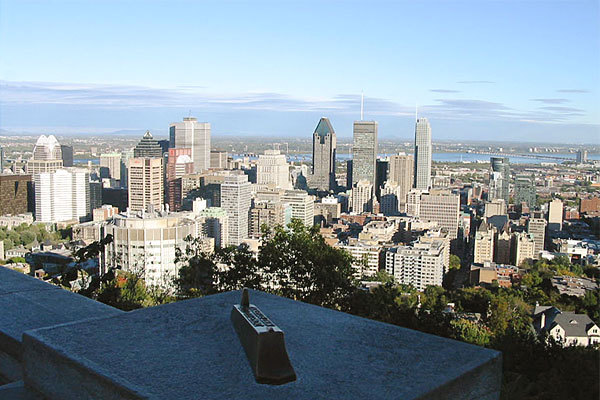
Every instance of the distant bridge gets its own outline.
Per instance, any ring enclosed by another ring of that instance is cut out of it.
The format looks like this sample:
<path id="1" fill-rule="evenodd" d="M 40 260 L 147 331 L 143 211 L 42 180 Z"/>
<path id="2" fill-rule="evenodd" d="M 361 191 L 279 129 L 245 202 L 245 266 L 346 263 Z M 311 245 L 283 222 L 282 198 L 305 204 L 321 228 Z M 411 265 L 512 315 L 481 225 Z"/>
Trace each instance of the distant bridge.
<path id="1" fill-rule="evenodd" d="M 576 161 L 575 158 L 556 156 L 549 155 L 543 154 L 534 154 L 530 153 L 522 154 L 507 153 L 499 152 L 470 151 L 468 153 L 494 156 L 507 157 L 518 157 L 536 159 L 549 159 L 559 161 Z"/>

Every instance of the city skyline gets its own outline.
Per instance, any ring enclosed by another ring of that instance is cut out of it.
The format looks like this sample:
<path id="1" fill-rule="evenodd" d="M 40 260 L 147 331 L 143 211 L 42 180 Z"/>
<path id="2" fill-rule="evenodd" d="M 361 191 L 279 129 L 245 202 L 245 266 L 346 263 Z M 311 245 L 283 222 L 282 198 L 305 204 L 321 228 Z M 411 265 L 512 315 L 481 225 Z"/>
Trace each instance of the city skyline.
<path id="1" fill-rule="evenodd" d="M 211 122 L 214 135 L 302 136 L 322 115 L 330 118 L 340 138 L 351 137 L 351 122 L 359 117 L 361 91 L 365 92 L 365 119 L 379 121 L 381 138 L 410 137 L 415 105 L 435 126 L 438 140 L 462 140 L 502 137 L 506 140 L 564 142 L 564 136 L 577 143 L 598 143 L 600 136 L 600 74 L 600 32 L 597 21 L 598 2 L 425 2 L 371 3 L 367 9 L 358 2 L 319 4 L 320 18 L 314 18 L 313 3 L 236 3 L 234 8 L 215 3 L 164 2 L 127 2 L 95 4 L 86 2 L 20 2 L 1 0 L 0 15 L 1 52 L 6 55 L 0 63 L 0 129 L 13 132 L 70 134 L 136 130 L 164 131 L 166 125 L 192 113 L 201 120 Z M 224 25 L 211 19 L 195 26 L 178 26 L 176 16 L 185 13 L 227 18 Z M 174 62 L 163 54 L 186 52 L 187 62 Z M 135 14 L 137 18 L 108 18 L 118 13 L 124 17 Z M 363 29 L 349 29 L 360 19 Z M 414 34 L 416 19 L 421 24 L 419 34 Z M 100 25 L 89 18 L 111 21 Z M 244 68 L 240 68 L 238 57 L 244 57 Z M 308 62 L 318 53 L 319 63 Z M 325 17 L 330 23 L 327 27 L 319 22 Z M 461 29 L 446 28 L 449 21 Z M 363 54 L 356 63 L 352 55 Z"/>

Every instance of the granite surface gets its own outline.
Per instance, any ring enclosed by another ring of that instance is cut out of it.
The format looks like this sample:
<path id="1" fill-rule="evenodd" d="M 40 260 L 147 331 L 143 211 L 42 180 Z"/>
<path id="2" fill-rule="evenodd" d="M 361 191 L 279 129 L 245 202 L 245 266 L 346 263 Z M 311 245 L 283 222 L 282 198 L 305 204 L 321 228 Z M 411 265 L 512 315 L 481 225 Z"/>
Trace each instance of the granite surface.
<path id="1" fill-rule="evenodd" d="M 30 331 L 24 335 L 24 354 L 25 382 L 52 399 L 223 399 L 481 399 L 498 399 L 501 377 L 501 354 L 495 351 L 370 320 L 256 291 L 250 291 L 250 300 L 284 331 L 289 356 L 298 378 L 295 382 L 277 386 L 257 384 L 230 320 L 231 307 L 240 301 L 240 290 L 127 313 L 111 317 Z"/>

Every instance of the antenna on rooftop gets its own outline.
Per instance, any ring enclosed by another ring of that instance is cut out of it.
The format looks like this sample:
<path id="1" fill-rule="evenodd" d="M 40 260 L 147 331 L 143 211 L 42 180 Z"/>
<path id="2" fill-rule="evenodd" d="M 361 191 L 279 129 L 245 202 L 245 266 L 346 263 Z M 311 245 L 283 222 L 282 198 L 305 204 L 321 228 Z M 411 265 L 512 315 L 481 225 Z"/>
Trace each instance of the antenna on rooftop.
<path id="1" fill-rule="evenodd" d="M 360 120 L 362 121 L 364 118 L 364 94 L 361 90 L 361 103 Z"/>

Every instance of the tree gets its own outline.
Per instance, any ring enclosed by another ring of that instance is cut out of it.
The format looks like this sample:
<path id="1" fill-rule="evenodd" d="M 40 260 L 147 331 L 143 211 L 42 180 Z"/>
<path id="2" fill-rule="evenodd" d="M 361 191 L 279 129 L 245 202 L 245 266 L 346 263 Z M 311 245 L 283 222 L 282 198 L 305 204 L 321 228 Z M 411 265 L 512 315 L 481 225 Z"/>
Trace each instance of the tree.
<path id="1" fill-rule="evenodd" d="M 450 254 L 449 269 L 460 269 L 461 267 L 461 259 L 456 255 L 452 254 L 451 256 Z"/>
<path id="2" fill-rule="evenodd" d="M 283 296 L 323 306 L 334 308 L 341 308 L 343 302 L 347 300 L 355 288 L 353 281 L 352 257 L 346 252 L 328 245 L 320 234 L 317 227 L 308 228 L 299 220 L 293 219 L 286 230 L 280 226 L 276 227 L 273 232 L 263 235 L 263 242 L 259 250 L 258 261 L 259 267 L 265 274 L 266 282 L 269 283 L 267 289 Z"/>
<path id="3" fill-rule="evenodd" d="M 481 324 L 464 319 L 457 319 L 450 322 L 452 329 L 452 338 L 481 346 L 486 346 L 490 344 L 492 336 L 490 329 Z"/>

